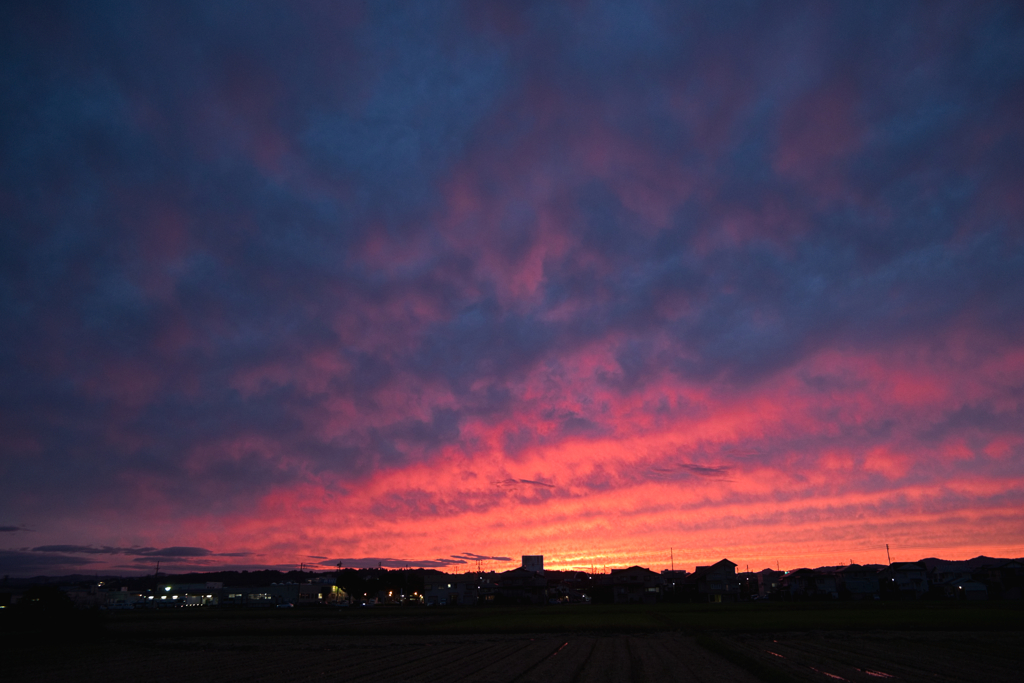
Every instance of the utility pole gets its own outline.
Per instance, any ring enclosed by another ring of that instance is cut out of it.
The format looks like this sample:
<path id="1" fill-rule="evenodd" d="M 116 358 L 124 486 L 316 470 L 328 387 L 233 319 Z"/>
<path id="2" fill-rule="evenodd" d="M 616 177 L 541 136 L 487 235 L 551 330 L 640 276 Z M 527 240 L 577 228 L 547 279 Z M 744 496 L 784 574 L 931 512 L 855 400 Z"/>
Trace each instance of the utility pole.
<path id="1" fill-rule="evenodd" d="M 673 548 L 670 547 L 670 555 L 671 569 L 674 573 L 674 552 Z"/>
<path id="2" fill-rule="evenodd" d="M 890 568 L 892 563 L 891 558 L 889 552 L 889 545 L 887 542 L 886 544 L 887 558 Z"/>

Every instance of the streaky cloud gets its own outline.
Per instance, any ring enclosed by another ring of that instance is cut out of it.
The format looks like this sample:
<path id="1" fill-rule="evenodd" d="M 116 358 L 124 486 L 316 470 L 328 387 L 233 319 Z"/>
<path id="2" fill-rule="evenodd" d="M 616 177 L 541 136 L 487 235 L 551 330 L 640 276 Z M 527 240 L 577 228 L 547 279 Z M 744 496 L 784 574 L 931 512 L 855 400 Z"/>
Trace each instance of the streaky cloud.
<path id="1" fill-rule="evenodd" d="M 506 488 L 513 487 L 523 484 L 531 486 L 544 487 L 553 489 L 556 488 L 554 485 L 533 480 L 523 479 L 508 478 L 493 482 L 495 485 Z"/>

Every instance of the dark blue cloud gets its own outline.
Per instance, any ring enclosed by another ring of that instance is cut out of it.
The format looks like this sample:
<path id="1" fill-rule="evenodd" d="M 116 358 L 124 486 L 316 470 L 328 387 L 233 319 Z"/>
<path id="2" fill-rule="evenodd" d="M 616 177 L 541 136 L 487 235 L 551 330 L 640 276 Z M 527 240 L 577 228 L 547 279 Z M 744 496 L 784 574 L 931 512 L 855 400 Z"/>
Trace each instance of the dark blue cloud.
<path id="1" fill-rule="evenodd" d="M 55 573 L 79 571 L 88 569 L 92 571 L 91 565 L 95 565 L 97 560 L 80 556 L 44 553 L 37 553 L 14 550 L 0 550 L 0 571 L 17 575 L 27 576 L 49 573 Z"/>
<path id="2" fill-rule="evenodd" d="M 511 456 L 541 444 L 615 434 L 598 405 L 554 410 L 509 388 L 541 367 L 556 397 L 566 358 L 606 343 L 617 366 L 596 371 L 596 384 L 629 395 L 667 375 L 708 386 L 749 386 L 772 378 L 822 349 L 839 345 L 869 352 L 937 337 L 960 324 L 1012 346 L 1024 341 L 1024 223 L 1013 197 L 1024 178 L 1024 138 L 1018 122 L 1024 79 L 1024 15 L 1015 3 L 865 5 L 811 8 L 793 3 L 530 4 L 507 10 L 453 2 L 434 5 L 284 8 L 270 3 L 186 3 L 168 7 L 115 3 L 5 5 L 0 23 L 0 212 L 0 473 L 15 493 L 0 507 L 8 516 L 33 500 L 77 511 L 145 478 L 184 509 L 231 510 L 273 489 L 329 470 L 356 480 L 455 448 L 472 457 L 483 452 L 468 426 L 526 413 L 532 422 L 503 429 L 503 450 Z M 1008 414 L 977 407 L 947 417 L 935 430 L 1009 429 Z M 542 250 L 536 293 L 510 298 L 507 279 Z M 305 382 L 292 373 L 314 356 L 325 359 Z M 835 391 L 837 378 L 807 378 L 811 391 Z M 416 409 L 395 406 L 396 396 L 417 397 Z M 376 237 L 384 252 L 369 258 Z"/>

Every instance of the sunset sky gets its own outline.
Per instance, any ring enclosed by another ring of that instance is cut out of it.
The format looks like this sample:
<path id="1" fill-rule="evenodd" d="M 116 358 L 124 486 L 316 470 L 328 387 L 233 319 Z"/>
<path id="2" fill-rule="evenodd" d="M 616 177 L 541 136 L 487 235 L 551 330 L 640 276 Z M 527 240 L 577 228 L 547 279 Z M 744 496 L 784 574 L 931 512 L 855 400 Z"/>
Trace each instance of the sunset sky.
<path id="1" fill-rule="evenodd" d="M 543 554 L 548 568 L 684 567 L 730 558 L 743 569 L 885 562 L 887 542 L 894 560 L 1024 556 L 1024 11 L 1021 2 L 314 2 L 246 2 L 5 2 L 0 18 L 0 574 L 131 573 L 227 567 L 435 566 L 454 571 L 514 568 L 523 554 Z"/>

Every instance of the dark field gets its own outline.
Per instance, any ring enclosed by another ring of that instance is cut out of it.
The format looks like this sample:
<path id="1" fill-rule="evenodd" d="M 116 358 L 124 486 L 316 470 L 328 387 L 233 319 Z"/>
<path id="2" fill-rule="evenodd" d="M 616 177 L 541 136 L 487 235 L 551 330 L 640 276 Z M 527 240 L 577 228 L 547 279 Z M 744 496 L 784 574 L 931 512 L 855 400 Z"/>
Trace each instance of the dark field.
<path id="1" fill-rule="evenodd" d="M 1024 610 L 1013 604 L 908 604 L 830 605 L 778 604 L 599 606 L 488 609 L 374 608 L 361 610 L 311 611 L 296 610 L 108 613 L 99 618 L 60 624 L 4 621 L 0 681 L 494 681 L 840 681 L 1024 681 Z"/>

